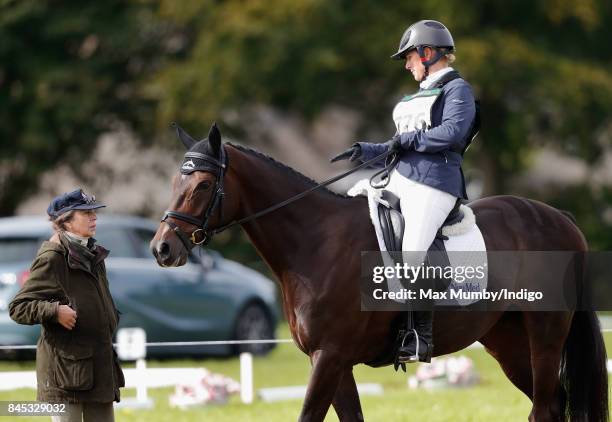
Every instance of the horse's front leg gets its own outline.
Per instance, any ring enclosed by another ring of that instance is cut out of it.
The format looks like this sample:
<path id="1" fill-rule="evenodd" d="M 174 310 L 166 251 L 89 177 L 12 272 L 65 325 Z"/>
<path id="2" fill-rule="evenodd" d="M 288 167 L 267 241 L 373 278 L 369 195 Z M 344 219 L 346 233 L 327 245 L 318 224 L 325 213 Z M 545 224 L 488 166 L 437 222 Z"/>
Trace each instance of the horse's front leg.
<path id="1" fill-rule="evenodd" d="M 345 370 L 335 394 L 332 403 L 340 422 L 362 422 L 364 419 L 355 380 L 352 371 L 352 367 Z"/>
<path id="2" fill-rule="evenodd" d="M 311 358 L 313 367 L 299 421 L 302 422 L 312 422 L 323 421 L 339 386 L 343 375 L 350 366 L 344 363 L 339 352 L 326 350 L 317 350 L 311 354 Z"/>

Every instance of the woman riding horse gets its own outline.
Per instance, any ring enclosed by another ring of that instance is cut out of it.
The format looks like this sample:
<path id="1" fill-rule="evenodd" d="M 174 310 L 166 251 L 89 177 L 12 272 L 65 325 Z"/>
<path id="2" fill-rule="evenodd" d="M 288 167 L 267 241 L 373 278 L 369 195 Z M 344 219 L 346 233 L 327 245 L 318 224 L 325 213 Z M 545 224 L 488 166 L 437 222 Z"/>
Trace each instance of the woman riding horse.
<path id="1" fill-rule="evenodd" d="M 393 112 L 397 133 L 391 140 L 385 143 L 357 142 L 349 149 L 331 160 L 345 159 L 367 161 L 391 149 L 397 152 L 399 161 L 389 177 L 389 182 L 386 188 L 400 198 L 400 204 L 405 223 L 402 250 L 423 252 L 423 258 L 433 241 L 437 232 L 455 205 L 458 198 L 467 199 L 461 164 L 464 152 L 477 130 L 475 100 L 470 86 L 450 65 L 454 60 L 455 45 L 450 31 L 441 23 L 433 20 L 423 20 L 413 24 L 404 32 L 397 52 L 391 58 L 405 61 L 405 67 L 420 84 L 420 91 L 404 98 L 397 104 Z M 408 330 L 409 335 L 398 352 L 398 362 L 430 361 L 433 350 L 432 335 L 433 311 L 421 311 L 416 313 L 416 324 L 417 338 Z M 421 264 L 422 260 L 409 263 L 415 267 Z"/>

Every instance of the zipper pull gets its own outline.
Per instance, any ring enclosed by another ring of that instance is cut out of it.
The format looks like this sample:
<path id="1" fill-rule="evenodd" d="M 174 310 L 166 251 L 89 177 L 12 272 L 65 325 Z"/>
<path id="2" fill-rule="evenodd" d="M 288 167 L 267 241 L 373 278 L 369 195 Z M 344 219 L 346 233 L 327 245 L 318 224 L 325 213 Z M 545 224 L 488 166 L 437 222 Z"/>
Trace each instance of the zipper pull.
<path id="1" fill-rule="evenodd" d="M 448 164 L 448 162 L 447 157 L 445 152 L 443 150 L 442 155 L 444 156 L 446 164 Z"/>

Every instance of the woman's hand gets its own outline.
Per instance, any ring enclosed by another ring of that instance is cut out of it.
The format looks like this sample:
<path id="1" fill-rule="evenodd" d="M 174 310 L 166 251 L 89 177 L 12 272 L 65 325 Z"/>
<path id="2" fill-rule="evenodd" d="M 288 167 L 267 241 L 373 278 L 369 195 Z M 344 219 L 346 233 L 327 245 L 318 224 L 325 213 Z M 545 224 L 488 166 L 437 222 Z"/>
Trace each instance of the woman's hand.
<path id="1" fill-rule="evenodd" d="M 397 134 L 399 135 L 396 135 L 390 140 L 386 142 L 385 143 L 389 150 L 393 152 L 399 152 L 402 148 L 401 139 L 401 135 Z"/>
<path id="2" fill-rule="evenodd" d="M 58 323 L 68 330 L 72 330 L 76 324 L 77 314 L 70 306 L 66 305 L 59 305 L 57 312 L 57 319 Z"/>
<path id="3" fill-rule="evenodd" d="M 348 160 L 352 162 L 359 158 L 362 154 L 361 146 L 357 143 L 355 143 L 347 150 L 341 153 L 334 157 L 329 161 L 332 163 L 341 160 L 350 159 Z"/>

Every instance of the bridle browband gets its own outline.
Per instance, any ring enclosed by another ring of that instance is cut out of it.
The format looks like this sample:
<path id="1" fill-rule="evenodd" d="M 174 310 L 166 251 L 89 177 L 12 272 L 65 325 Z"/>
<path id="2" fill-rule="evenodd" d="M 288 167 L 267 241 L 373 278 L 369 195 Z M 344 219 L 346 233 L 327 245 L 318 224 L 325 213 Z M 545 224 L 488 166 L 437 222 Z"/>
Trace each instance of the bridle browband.
<path id="1" fill-rule="evenodd" d="M 205 154 L 196 152 L 187 152 L 184 158 L 196 158 L 214 166 L 207 166 L 206 171 L 210 171 L 217 176 L 212 197 L 202 219 L 177 211 L 167 210 L 161 221 L 167 224 L 177 236 L 188 252 L 196 245 L 206 245 L 211 241 L 213 236 L 234 226 L 240 225 L 274 211 L 300 199 L 320 188 L 327 186 L 357 171 L 392 155 L 393 159 L 385 165 L 386 174 L 384 175 L 388 180 L 390 170 L 397 162 L 397 155 L 396 151 L 389 150 L 343 173 L 314 186 L 288 199 L 251 215 L 216 228 L 211 230 L 208 229 L 209 220 L 215 211 L 216 207 L 219 206 L 220 221 L 223 219 L 223 209 L 222 202 L 225 194 L 223 188 L 225 173 L 229 165 L 229 160 L 223 144 L 220 149 L 221 154 L 220 161 Z M 171 218 L 182 221 L 197 227 L 191 234 L 187 234 L 171 221 L 167 220 Z M 372 178 L 382 173 L 378 172 Z"/>

